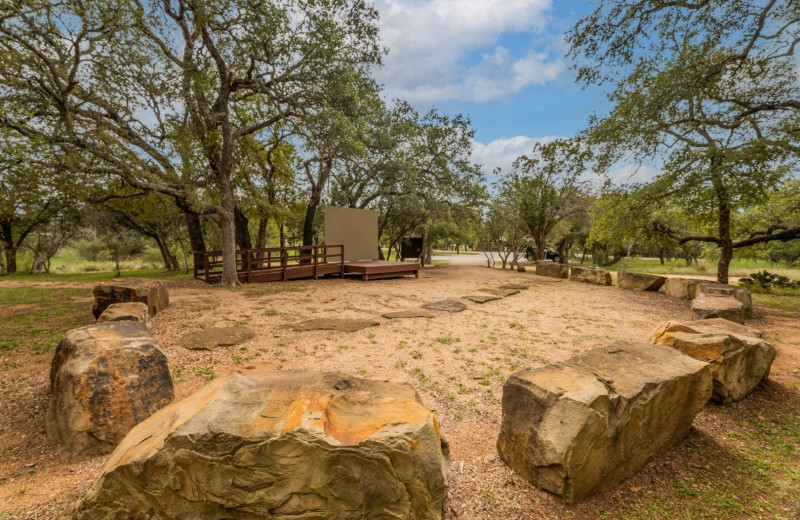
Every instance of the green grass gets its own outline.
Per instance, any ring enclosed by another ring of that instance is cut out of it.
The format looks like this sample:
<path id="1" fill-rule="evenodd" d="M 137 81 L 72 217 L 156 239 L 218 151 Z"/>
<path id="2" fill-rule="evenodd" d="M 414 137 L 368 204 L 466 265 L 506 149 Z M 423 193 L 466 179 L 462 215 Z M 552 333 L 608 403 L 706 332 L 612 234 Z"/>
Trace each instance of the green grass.
<path id="1" fill-rule="evenodd" d="M 45 273 L 37 274 L 29 274 L 26 272 L 18 272 L 10 275 L 0 276 L 0 282 L 7 280 L 37 282 L 99 282 L 106 281 L 118 278 L 116 271 L 102 272 Z M 138 270 L 125 270 L 121 271 L 121 277 L 161 279 L 191 279 L 194 273 L 174 272 L 169 272 L 162 269 L 140 269 Z"/>
<path id="2" fill-rule="evenodd" d="M 95 319 L 91 313 L 91 292 L 86 289 L 47 287 L 0 287 L 0 301 L 4 303 L 0 307 L 0 351 L 22 349 L 40 353 L 50 351 L 60 341 L 61 337 L 67 330 L 92 323 Z"/>
<path id="3" fill-rule="evenodd" d="M 636 272 L 658 274 L 668 274 L 692 276 L 704 276 L 715 277 L 717 268 L 715 262 L 700 259 L 699 263 L 687 266 L 684 260 L 666 260 L 663 266 L 658 259 L 631 258 L 626 270 Z M 731 277 L 744 277 L 756 271 L 766 270 L 795 279 L 800 279 L 800 268 L 778 263 L 745 259 L 735 259 L 731 262 L 729 273 Z M 611 271 L 619 271 L 624 264 L 623 260 L 606 268 Z"/>

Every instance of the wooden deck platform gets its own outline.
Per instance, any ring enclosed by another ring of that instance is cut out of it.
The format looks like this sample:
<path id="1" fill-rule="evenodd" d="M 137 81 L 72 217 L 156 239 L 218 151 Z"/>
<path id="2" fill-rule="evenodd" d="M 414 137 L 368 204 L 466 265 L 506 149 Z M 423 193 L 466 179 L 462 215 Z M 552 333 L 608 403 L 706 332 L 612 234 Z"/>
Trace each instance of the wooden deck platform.
<path id="1" fill-rule="evenodd" d="M 344 247 L 340 245 L 319 245 L 276 248 L 237 250 L 237 275 L 240 282 L 251 283 L 289 280 L 303 278 L 317 278 L 327 275 L 337 275 L 343 277 L 347 274 L 357 274 L 364 280 L 376 279 L 414 275 L 418 277 L 419 263 L 394 262 L 381 260 L 348 262 L 344 262 Z M 222 277 L 222 254 L 219 250 L 209 252 L 195 252 L 194 257 L 194 277 L 209 283 L 219 283 Z"/>
<path id="2" fill-rule="evenodd" d="M 397 262 L 377 260 L 371 261 L 360 261 L 346 262 L 344 268 L 346 273 L 353 273 L 361 275 L 363 280 L 378 279 L 394 277 L 400 277 L 414 274 L 413 275 L 418 278 L 419 274 L 420 264 L 416 263 Z"/>

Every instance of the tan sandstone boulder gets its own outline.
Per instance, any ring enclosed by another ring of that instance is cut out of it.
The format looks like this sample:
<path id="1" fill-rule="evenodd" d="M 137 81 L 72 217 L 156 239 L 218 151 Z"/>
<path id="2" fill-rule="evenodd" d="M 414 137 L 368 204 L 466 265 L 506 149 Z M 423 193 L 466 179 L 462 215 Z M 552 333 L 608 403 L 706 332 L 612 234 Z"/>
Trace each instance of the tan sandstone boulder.
<path id="1" fill-rule="evenodd" d="M 776 353 L 775 347 L 760 338 L 734 333 L 727 333 L 721 330 L 705 329 L 700 325 L 686 325 L 679 322 L 668 321 L 660 324 L 652 334 L 650 339 L 651 343 L 672 347 L 694 358 L 711 364 L 714 385 L 712 399 L 722 403 L 738 401 L 750 394 L 762 379 L 767 378 Z"/>
<path id="2" fill-rule="evenodd" d="M 620 271 L 617 277 L 617 283 L 619 287 L 627 289 L 645 291 L 650 291 L 657 292 L 666 282 L 667 278 L 663 276 L 639 273 L 626 272 Z"/>
<path id="3" fill-rule="evenodd" d="M 710 397 L 712 390 L 712 379 L 709 365 L 686 356 L 675 350 L 654 345 L 618 342 L 609 346 L 592 350 L 562 363 L 513 374 L 504 385 L 502 402 L 503 418 L 497 446 L 501 458 L 514 470 L 535 485 L 558 495 L 569 505 L 593 494 L 609 489 L 633 474 L 650 459 L 682 440 L 690 429 L 693 421 Z"/>
<path id="4" fill-rule="evenodd" d="M 607 270 L 586 266 L 572 266 L 570 270 L 570 280 L 600 285 L 608 286 L 612 285 L 612 279 L 611 275 Z"/>
<path id="5" fill-rule="evenodd" d="M 183 400 L 164 409 L 131 431 L 111 456 L 102 474 L 72 515 L 77 520 L 158 519 L 248 520 L 281 519 L 289 520 L 440 519 L 446 484 L 446 453 L 435 416 L 422 403 L 410 385 L 358 379 L 330 373 L 279 372 L 243 375 L 232 374 L 217 380 Z"/>
<path id="6" fill-rule="evenodd" d="M 569 277 L 569 267 L 568 265 L 550 261 L 540 261 L 542 260 L 536 262 L 536 275 L 565 279 Z"/>
<path id="7" fill-rule="evenodd" d="M 742 335 L 757 338 L 763 337 L 763 333 L 757 329 L 740 324 L 721 318 L 709 318 L 709 319 L 689 321 L 666 321 L 659 325 L 651 335 L 650 342 L 652 343 L 657 336 L 664 332 L 689 332 L 699 334 L 709 334 L 720 333 Z"/>
<path id="8" fill-rule="evenodd" d="M 99 323 L 121 321 L 136 321 L 141 322 L 150 327 L 150 318 L 148 308 L 146 304 L 138 302 L 129 302 L 127 303 L 117 303 L 109 305 L 102 313 L 97 320 Z"/>
<path id="9" fill-rule="evenodd" d="M 139 302 L 146 304 L 151 317 L 169 306 L 169 294 L 166 286 L 162 281 L 136 278 L 128 280 L 115 280 L 108 284 L 102 284 L 95 286 L 93 293 L 95 300 L 93 307 L 93 315 L 98 318 L 108 306 L 114 303 Z"/>
<path id="10" fill-rule="evenodd" d="M 174 400 L 173 382 L 169 370 L 168 362 L 159 340 L 144 323 L 133 321 L 117 321 L 90 325 L 69 331 L 58 345 L 51 367 L 50 378 L 51 392 L 46 421 L 47 436 L 50 440 L 61 444 L 63 457 L 70 461 L 111 452 L 133 427 Z"/>
<path id="11" fill-rule="evenodd" d="M 666 294 L 672 297 L 691 300 L 695 298 L 697 294 L 697 289 L 702 280 L 687 278 L 675 277 L 671 277 L 666 280 L 661 290 Z"/>
<path id="12" fill-rule="evenodd" d="M 696 297 L 692 303 L 692 319 L 699 320 L 711 318 L 721 318 L 729 320 L 739 324 L 743 324 L 746 315 L 744 305 L 733 296 L 709 296 L 701 294 Z"/>
<path id="13" fill-rule="evenodd" d="M 724 297 L 733 297 L 741 303 L 743 308 L 744 318 L 749 319 L 753 317 L 752 303 L 752 299 L 750 291 L 744 288 L 717 282 L 704 282 L 698 285 L 697 296 Z"/>

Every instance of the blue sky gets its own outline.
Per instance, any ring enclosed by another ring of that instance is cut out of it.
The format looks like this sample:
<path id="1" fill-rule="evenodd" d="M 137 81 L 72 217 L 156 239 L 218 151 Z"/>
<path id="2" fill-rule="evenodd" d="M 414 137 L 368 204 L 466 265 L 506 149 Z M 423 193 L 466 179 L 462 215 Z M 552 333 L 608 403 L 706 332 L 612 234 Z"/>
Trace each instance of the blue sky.
<path id="1" fill-rule="evenodd" d="M 605 113 L 609 107 L 603 87 L 583 89 L 575 83 L 574 74 L 564 56 L 567 50 L 564 40 L 564 32 L 590 10 L 589 1 L 581 0 L 374 0 L 381 14 L 381 32 L 384 44 L 389 50 L 384 67 L 376 73 L 390 96 L 407 99 L 422 112 L 434 106 L 450 114 L 461 113 L 469 115 L 476 131 L 474 159 L 484 165 L 487 173 L 498 167 L 507 170 L 515 157 L 527 152 L 536 141 L 559 136 L 571 136 L 583 129 L 589 115 L 594 112 Z"/>

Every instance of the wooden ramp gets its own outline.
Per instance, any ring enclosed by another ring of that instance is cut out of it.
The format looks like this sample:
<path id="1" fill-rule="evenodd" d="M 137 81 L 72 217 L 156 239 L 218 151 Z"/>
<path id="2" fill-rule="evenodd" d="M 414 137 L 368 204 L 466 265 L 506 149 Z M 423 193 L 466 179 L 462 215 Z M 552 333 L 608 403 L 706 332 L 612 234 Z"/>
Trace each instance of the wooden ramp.
<path id="1" fill-rule="evenodd" d="M 345 273 L 354 273 L 360 275 L 365 282 L 371 279 L 377 279 L 413 275 L 418 278 L 419 274 L 420 264 L 416 263 L 397 262 L 378 260 L 370 261 L 355 261 L 345 263 Z"/>

